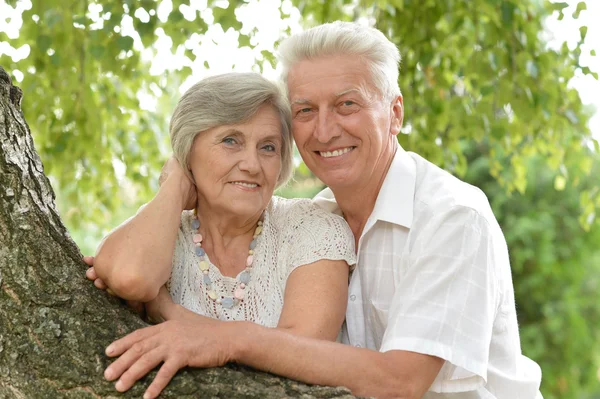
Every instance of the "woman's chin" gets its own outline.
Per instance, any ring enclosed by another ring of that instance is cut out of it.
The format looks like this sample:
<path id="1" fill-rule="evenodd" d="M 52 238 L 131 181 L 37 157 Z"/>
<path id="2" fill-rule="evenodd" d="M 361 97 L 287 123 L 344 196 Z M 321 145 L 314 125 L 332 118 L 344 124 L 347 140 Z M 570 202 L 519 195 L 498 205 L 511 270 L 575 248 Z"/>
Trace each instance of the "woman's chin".
<path id="1" fill-rule="evenodd" d="M 246 199 L 246 200 L 237 199 L 230 202 L 227 210 L 230 215 L 235 215 L 243 219 L 255 217 L 261 214 L 263 210 L 267 207 L 269 201 L 265 201 L 261 199 L 255 200 L 254 201 Z"/>

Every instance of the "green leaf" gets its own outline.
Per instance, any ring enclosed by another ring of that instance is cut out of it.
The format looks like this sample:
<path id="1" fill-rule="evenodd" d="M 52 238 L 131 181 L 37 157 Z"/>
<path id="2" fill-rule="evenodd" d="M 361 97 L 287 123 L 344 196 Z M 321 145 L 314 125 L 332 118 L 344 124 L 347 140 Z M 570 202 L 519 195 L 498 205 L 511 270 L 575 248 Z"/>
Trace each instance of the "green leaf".
<path id="1" fill-rule="evenodd" d="M 588 27 L 586 26 L 582 26 L 579 28 L 581 40 L 582 43 L 584 41 L 587 34 Z"/>
<path id="2" fill-rule="evenodd" d="M 551 8 L 555 10 L 561 11 L 570 6 L 569 5 L 567 2 L 557 2 L 555 3 L 551 3 Z"/>
<path id="3" fill-rule="evenodd" d="M 577 5 L 576 9 L 572 15 L 573 18 L 576 19 L 578 18 L 582 10 L 587 10 L 587 6 L 585 1 L 580 1 Z"/>
<path id="4" fill-rule="evenodd" d="M 503 26 L 508 29 L 511 29 L 513 24 L 513 16 L 515 7 L 513 3 L 509 1 L 503 1 L 501 6 L 502 18 Z"/>
<path id="5" fill-rule="evenodd" d="M 105 52 L 105 48 L 102 46 L 95 45 L 90 47 L 90 53 L 95 59 L 100 60 L 101 60 Z"/>
<path id="6" fill-rule="evenodd" d="M 116 41 L 119 48 L 120 49 L 126 52 L 132 49 L 133 47 L 134 42 L 133 38 L 132 38 L 128 36 L 119 36 Z"/>
<path id="7" fill-rule="evenodd" d="M 50 36 L 46 35 L 40 35 L 37 40 L 37 44 L 38 48 L 41 53 L 46 53 L 47 50 L 51 47 L 52 43 L 52 39 Z"/>

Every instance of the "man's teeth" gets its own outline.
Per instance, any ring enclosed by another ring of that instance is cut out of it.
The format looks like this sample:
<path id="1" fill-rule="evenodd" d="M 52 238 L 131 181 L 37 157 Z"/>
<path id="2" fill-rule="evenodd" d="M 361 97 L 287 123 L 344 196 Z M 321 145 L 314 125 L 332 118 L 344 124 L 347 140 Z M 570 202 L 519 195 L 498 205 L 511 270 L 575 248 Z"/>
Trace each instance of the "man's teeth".
<path id="1" fill-rule="evenodd" d="M 232 182 L 232 184 L 250 188 L 255 188 L 259 185 L 257 184 L 252 183 L 238 182 Z"/>
<path id="2" fill-rule="evenodd" d="M 322 157 L 326 158 L 335 156 L 339 156 L 344 154 L 352 150 L 352 147 L 348 147 L 346 148 L 332 151 L 320 152 L 322 151 L 319 152 Z"/>

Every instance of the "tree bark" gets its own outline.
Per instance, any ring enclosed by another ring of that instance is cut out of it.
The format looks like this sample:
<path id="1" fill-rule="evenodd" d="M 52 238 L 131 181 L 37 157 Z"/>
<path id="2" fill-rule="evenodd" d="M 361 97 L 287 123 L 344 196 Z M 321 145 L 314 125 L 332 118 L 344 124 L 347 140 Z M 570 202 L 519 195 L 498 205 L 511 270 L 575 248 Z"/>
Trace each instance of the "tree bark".
<path id="1" fill-rule="evenodd" d="M 141 397 L 153 374 L 141 381 L 125 395 L 119 394 L 110 383 L 103 380 L 103 371 L 111 361 L 104 355 L 104 348 L 112 341 L 146 324 L 118 300 L 95 288 L 84 276 L 86 267 L 82 260 L 82 255 L 63 224 L 55 207 L 53 190 L 47 178 L 20 107 L 22 91 L 13 85 L 9 76 L 0 66 L 0 398 L 70 398 Z M 310 386 L 236 365 L 230 365 L 221 368 L 207 369 L 188 369 L 180 371 L 161 396 L 167 398 L 354 398 L 346 388 Z"/>

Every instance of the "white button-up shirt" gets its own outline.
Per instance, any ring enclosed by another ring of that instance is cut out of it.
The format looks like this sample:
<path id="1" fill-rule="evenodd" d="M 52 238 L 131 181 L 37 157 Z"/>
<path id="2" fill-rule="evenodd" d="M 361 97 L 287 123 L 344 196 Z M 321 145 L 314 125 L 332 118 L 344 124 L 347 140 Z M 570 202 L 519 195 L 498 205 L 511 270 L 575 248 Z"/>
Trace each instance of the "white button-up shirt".
<path id="1" fill-rule="evenodd" d="M 461 181 L 416 154 L 398 149 L 358 243 L 358 263 L 350 279 L 348 307 L 341 341 L 347 344 L 379 351 L 402 350 L 421 353 L 441 358 L 446 361 L 424 399 L 480 399 L 540 399 L 541 370 L 537 364 L 521 354 L 511 272 L 506 242 L 485 195 L 477 188 Z M 314 199 L 317 204 L 335 213 L 340 213 L 331 190 L 325 189 Z"/>

